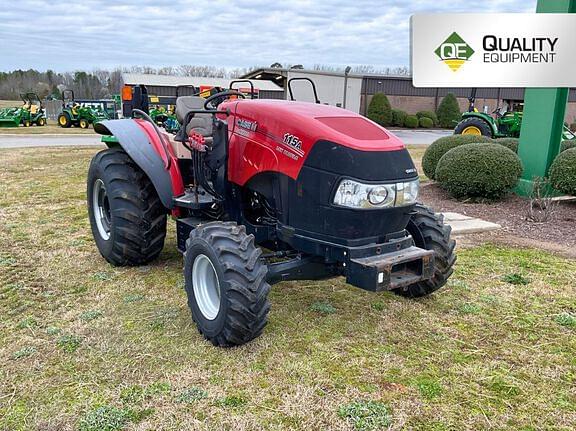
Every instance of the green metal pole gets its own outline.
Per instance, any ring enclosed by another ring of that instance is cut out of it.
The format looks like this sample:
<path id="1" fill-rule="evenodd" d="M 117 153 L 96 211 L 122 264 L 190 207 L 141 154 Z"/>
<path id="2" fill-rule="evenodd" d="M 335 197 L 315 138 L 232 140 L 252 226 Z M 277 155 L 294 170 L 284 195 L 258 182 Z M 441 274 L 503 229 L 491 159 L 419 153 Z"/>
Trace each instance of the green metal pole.
<path id="1" fill-rule="evenodd" d="M 528 196 L 532 191 L 534 177 L 547 177 L 548 170 L 554 159 L 559 153 L 565 114 L 568 100 L 569 89 L 565 88 L 526 88 L 523 120 L 518 153 L 524 164 L 524 171 L 521 179 L 516 189 L 517 194 Z M 576 0 L 538 0 L 537 13 L 576 13 Z"/>

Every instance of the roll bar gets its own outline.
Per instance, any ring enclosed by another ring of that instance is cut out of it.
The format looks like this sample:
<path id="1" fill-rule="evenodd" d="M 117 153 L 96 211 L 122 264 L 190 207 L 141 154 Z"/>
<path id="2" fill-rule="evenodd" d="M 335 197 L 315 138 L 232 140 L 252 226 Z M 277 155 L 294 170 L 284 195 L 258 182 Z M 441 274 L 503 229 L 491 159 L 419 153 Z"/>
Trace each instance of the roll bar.
<path id="1" fill-rule="evenodd" d="M 313 91 L 315 102 L 315 103 L 319 104 L 321 103 L 318 97 L 318 96 L 315 84 L 310 78 L 304 77 L 296 77 L 288 80 L 288 88 L 290 96 L 290 100 L 293 101 L 295 100 L 293 94 L 292 87 L 291 85 L 293 81 L 307 81 L 311 84 Z"/>
<path id="2" fill-rule="evenodd" d="M 250 94 L 252 96 L 249 98 L 254 99 L 255 91 L 254 85 L 253 84 L 250 80 L 246 79 L 247 80 L 234 80 L 230 82 L 229 90 L 234 90 L 233 87 L 234 84 L 241 83 L 248 83 L 250 86 L 251 90 Z"/>

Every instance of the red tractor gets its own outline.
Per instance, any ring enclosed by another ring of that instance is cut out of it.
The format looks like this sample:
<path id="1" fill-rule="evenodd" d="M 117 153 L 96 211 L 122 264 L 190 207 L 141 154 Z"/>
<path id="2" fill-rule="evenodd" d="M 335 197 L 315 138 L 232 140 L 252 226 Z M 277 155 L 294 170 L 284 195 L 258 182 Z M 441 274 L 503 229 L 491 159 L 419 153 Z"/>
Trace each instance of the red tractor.
<path id="1" fill-rule="evenodd" d="M 455 243 L 450 237 L 450 228 L 432 210 L 418 203 L 418 174 L 404 144 L 388 131 L 363 117 L 346 110 L 317 103 L 276 100 L 247 100 L 239 91 L 227 90 L 204 99 L 196 96 L 178 97 L 176 112 L 182 128 L 174 138 L 162 133 L 142 109 L 133 109 L 133 119 L 103 121 L 94 126 L 109 148 L 98 153 L 90 164 L 87 186 L 89 216 L 95 241 L 102 256 L 113 265 L 144 265 L 158 257 L 164 245 L 168 213 L 176 222 L 177 245 L 184 258 L 185 287 L 192 316 L 201 334 L 217 346 L 239 346 L 259 336 L 265 327 L 270 306 L 267 296 L 272 284 L 287 280 L 325 279 L 344 275 L 348 284 L 371 291 L 390 290 L 399 295 L 412 298 L 424 296 L 442 287 L 453 272 Z"/>

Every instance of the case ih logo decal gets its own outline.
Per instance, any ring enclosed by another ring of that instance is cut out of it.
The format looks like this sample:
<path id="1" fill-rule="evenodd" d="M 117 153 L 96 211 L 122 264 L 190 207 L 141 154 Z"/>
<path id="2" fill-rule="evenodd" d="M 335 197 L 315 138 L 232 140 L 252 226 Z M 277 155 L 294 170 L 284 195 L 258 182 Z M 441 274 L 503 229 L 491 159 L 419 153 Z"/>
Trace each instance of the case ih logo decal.
<path id="1" fill-rule="evenodd" d="M 249 130 L 253 132 L 255 132 L 256 131 L 258 127 L 258 123 L 257 122 L 243 119 L 238 119 L 237 122 L 238 127 Z"/>
<path id="2" fill-rule="evenodd" d="M 458 71 L 463 64 L 471 58 L 475 51 L 454 31 L 435 51 L 435 54 L 454 72 Z"/>

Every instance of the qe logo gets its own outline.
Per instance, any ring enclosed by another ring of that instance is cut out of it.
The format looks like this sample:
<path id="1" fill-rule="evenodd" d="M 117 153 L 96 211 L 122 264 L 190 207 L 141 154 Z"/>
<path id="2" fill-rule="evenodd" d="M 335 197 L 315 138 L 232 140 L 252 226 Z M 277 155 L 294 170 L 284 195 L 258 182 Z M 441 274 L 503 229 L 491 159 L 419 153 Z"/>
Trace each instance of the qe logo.
<path id="1" fill-rule="evenodd" d="M 435 54 L 455 73 L 465 62 L 469 60 L 474 53 L 474 51 L 455 31 L 435 50 Z"/>

